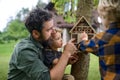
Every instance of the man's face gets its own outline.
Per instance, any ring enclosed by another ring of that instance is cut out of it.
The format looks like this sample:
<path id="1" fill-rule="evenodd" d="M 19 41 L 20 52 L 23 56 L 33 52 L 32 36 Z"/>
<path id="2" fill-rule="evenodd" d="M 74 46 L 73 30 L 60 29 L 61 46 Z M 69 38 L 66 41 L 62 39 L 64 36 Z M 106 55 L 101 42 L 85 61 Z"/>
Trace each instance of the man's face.
<path id="1" fill-rule="evenodd" d="M 51 36 L 51 34 L 53 30 L 53 19 L 51 19 L 51 20 L 46 22 L 43 24 L 43 28 L 41 34 L 43 42 L 44 41 L 48 40 Z"/>

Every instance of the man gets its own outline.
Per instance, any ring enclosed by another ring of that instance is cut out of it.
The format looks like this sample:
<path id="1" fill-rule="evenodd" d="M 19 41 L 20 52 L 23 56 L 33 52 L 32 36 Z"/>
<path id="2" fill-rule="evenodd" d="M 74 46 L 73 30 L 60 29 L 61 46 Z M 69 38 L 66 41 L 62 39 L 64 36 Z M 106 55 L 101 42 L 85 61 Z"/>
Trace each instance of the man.
<path id="1" fill-rule="evenodd" d="M 76 62 L 77 58 L 73 58 L 75 59 L 72 61 L 71 60 L 71 56 L 76 52 L 76 48 L 72 42 L 72 40 L 67 43 L 65 47 L 62 55 L 58 63 L 54 68 L 49 71 L 49 69 L 44 65 L 43 61 L 44 59 L 42 51 L 44 48 L 43 46 L 51 36 L 51 34 L 55 34 L 55 32 L 53 28 L 53 20 L 52 15 L 48 12 L 45 11 L 38 8 L 30 12 L 30 13 L 26 20 L 25 25 L 27 29 L 30 33 L 30 37 L 24 39 L 17 44 L 11 57 L 10 64 L 9 62 L 9 67 L 8 80 L 62 80 L 63 74 L 64 76 L 64 71 L 69 60 L 69 58 L 71 62 L 72 63 Z"/>

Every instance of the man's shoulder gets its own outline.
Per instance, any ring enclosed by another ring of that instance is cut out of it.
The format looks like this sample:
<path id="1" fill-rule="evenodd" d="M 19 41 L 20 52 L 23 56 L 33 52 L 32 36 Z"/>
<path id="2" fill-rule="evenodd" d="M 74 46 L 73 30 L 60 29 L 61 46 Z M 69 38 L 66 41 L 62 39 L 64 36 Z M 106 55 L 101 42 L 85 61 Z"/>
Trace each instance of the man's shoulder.
<path id="1" fill-rule="evenodd" d="M 27 38 L 24 39 L 23 39 L 18 43 L 16 44 L 19 46 L 26 47 L 30 47 L 35 46 L 31 40 Z"/>
<path id="2" fill-rule="evenodd" d="M 36 50 L 37 48 L 35 45 L 30 39 L 26 38 L 27 39 L 22 39 L 21 41 L 16 44 L 15 48 L 19 51 L 29 49 Z"/>
<path id="3" fill-rule="evenodd" d="M 42 49 L 40 49 L 37 47 L 36 46 L 31 40 L 27 39 L 22 39 L 21 41 L 17 43 L 14 49 L 13 54 L 18 55 L 20 58 L 19 54 L 20 55 L 23 57 L 23 56 L 26 57 L 36 57 L 41 55 L 42 53 Z"/>

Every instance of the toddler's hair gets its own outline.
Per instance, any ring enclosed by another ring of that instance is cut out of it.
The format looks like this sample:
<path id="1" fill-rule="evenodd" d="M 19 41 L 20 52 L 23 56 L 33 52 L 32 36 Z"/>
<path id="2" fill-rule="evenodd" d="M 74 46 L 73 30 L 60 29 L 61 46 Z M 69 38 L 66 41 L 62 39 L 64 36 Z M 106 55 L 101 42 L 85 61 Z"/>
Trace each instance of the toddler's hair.
<path id="1" fill-rule="evenodd" d="M 58 28 L 55 28 L 55 31 L 58 32 L 62 33 L 62 29 Z"/>

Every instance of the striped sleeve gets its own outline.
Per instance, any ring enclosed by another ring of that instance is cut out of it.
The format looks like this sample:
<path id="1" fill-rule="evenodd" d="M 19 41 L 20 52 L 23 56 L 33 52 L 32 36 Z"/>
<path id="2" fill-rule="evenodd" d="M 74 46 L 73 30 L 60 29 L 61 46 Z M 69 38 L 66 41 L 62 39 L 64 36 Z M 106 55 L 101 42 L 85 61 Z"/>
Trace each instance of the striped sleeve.
<path id="1" fill-rule="evenodd" d="M 98 47 L 99 49 L 98 43 L 101 38 L 102 38 L 103 34 L 103 32 L 98 34 L 97 34 L 90 40 L 85 41 L 81 41 L 78 45 L 79 46 L 77 46 L 80 51 L 86 51 L 94 54 L 97 55 Z"/>

